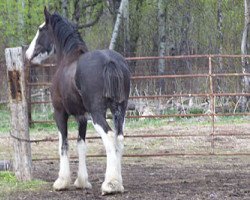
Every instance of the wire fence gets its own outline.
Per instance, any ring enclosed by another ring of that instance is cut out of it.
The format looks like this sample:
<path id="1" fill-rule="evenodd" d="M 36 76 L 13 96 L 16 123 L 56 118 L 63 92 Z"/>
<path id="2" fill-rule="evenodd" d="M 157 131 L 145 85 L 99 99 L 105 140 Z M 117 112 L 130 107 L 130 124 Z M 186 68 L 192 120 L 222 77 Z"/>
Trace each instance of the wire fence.
<path id="1" fill-rule="evenodd" d="M 216 152 L 215 144 L 217 137 L 227 137 L 231 136 L 242 137 L 250 137 L 249 133 L 228 132 L 226 133 L 215 129 L 216 117 L 227 116 L 250 116 L 248 106 L 244 106 L 244 111 L 241 107 L 241 102 L 242 98 L 246 98 L 245 104 L 248 104 L 249 92 L 243 89 L 242 83 L 243 77 L 249 77 L 250 73 L 247 73 L 242 70 L 242 61 L 243 57 L 240 55 L 191 55 L 187 56 L 144 57 L 127 58 L 132 72 L 131 85 L 130 103 L 126 118 L 130 119 L 147 118 L 170 118 L 207 117 L 210 121 L 210 127 L 207 134 L 203 135 L 198 133 L 176 134 L 169 133 L 157 134 L 147 134 L 127 135 L 126 138 L 155 138 L 208 137 L 210 145 L 206 152 L 198 153 L 180 153 L 176 152 L 146 153 L 126 154 L 125 157 L 139 157 L 191 155 L 250 155 L 250 152 Z M 52 109 L 49 89 L 51 85 L 51 78 L 56 69 L 56 65 L 51 64 L 30 66 L 29 71 L 29 78 L 27 84 L 29 92 L 28 103 L 29 101 L 30 124 L 41 123 L 54 123 L 52 115 L 48 116 L 48 109 Z M 57 141 L 57 138 L 46 137 L 42 139 L 29 141 L 35 143 L 52 142 Z M 157 68 L 158 61 L 163 59 L 165 60 L 165 72 L 160 74 Z M 34 109 L 42 109 L 46 114 L 46 118 L 34 116 Z M 89 157 L 101 157 L 106 156 L 103 154 L 90 154 Z M 58 158 L 37 158 L 33 160 L 52 160 Z M 86 137 L 90 140 L 101 139 L 98 137 Z M 250 56 L 246 56 L 243 58 L 249 58 Z M 74 140 L 77 138 L 68 138 Z M 195 106 L 196 110 L 192 110 Z"/>

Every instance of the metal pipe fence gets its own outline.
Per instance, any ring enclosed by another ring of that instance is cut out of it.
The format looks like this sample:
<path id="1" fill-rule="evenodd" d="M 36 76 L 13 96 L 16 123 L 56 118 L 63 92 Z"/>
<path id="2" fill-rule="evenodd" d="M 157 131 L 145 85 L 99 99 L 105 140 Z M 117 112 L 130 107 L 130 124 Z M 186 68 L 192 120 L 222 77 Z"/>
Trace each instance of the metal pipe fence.
<path id="1" fill-rule="evenodd" d="M 215 73 L 213 70 L 213 63 L 212 59 L 219 58 L 228 58 L 233 59 L 237 58 L 239 59 L 250 58 L 250 56 L 246 55 L 242 56 L 243 55 L 187 55 L 183 56 L 175 56 L 153 57 L 133 57 L 127 58 L 127 61 L 145 61 L 150 60 L 157 61 L 161 59 L 167 60 L 180 59 L 178 60 L 187 59 L 207 59 L 207 72 L 203 73 L 182 74 L 150 75 L 132 75 L 131 81 L 132 87 L 136 81 L 159 80 L 186 78 L 185 79 L 201 78 L 206 79 L 208 86 L 208 91 L 204 93 L 192 93 L 166 94 L 136 95 L 132 94 L 129 100 L 135 100 L 152 99 L 150 100 L 161 99 L 191 97 L 203 97 L 209 99 L 209 113 L 205 113 L 193 114 L 189 113 L 167 114 L 139 115 L 132 115 L 128 114 L 125 118 L 157 118 L 180 117 L 210 117 L 211 125 L 211 132 L 205 137 L 209 136 L 211 140 L 211 151 L 207 153 L 164 153 L 142 154 L 129 154 L 124 157 L 137 157 L 168 156 L 199 155 L 203 156 L 210 155 L 220 155 L 224 156 L 231 155 L 250 155 L 250 152 L 244 153 L 215 153 L 215 137 L 220 136 L 243 136 L 250 137 L 250 134 L 216 133 L 215 126 L 215 117 L 220 116 L 249 116 L 250 112 L 243 112 L 221 113 L 216 112 L 216 97 L 246 97 L 250 96 L 250 93 L 246 92 L 216 92 L 214 88 L 214 80 L 219 77 L 224 77 L 228 78 L 237 77 L 246 77 L 250 76 L 250 73 L 240 72 L 242 73 Z M 127 138 L 158 138 L 181 137 L 199 137 L 202 135 L 196 134 L 186 134 L 182 135 L 174 134 L 148 134 L 146 135 L 141 134 L 135 135 L 124 136 Z M 52 82 L 32 82 L 28 81 L 27 84 L 28 88 L 35 87 L 50 87 Z M 29 101 L 30 106 L 42 104 L 51 104 L 50 100 L 43 101 Z M 53 142 L 57 140 L 56 138 L 45 138 L 43 139 L 30 141 L 33 142 Z M 53 123 L 53 120 L 32 120 L 32 115 L 30 123 Z M 47 65 L 31 66 L 33 67 L 49 68 L 57 66 L 52 64 L 45 64 Z M 91 157 L 102 157 L 105 155 L 88 155 Z M 101 139 L 98 137 L 87 137 L 87 139 Z M 77 138 L 69 138 L 73 140 Z M 34 160 L 41 160 L 40 158 Z M 31 100 L 30 96 L 29 100 Z"/>

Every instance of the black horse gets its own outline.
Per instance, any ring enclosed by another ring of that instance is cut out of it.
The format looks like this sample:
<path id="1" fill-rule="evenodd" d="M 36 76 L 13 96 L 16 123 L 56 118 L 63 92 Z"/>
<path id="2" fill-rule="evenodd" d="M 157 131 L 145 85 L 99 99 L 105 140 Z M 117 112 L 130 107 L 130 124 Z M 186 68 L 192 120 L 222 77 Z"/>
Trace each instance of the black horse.
<path id="1" fill-rule="evenodd" d="M 89 52 L 76 27 L 70 22 L 56 13 L 50 14 L 45 7 L 44 11 L 45 19 L 45 23 L 40 26 L 35 37 L 26 52 L 26 57 L 32 62 L 40 62 L 50 56 L 51 54 L 56 53 L 58 70 L 53 78 L 51 91 L 55 120 L 59 130 L 59 143 L 60 165 L 59 176 L 53 185 L 54 189 L 59 190 L 66 189 L 70 184 L 70 175 L 68 149 L 67 133 L 67 123 L 69 115 L 73 115 L 77 120 L 79 127 L 78 145 L 79 165 L 78 176 L 74 184 L 78 188 L 91 188 L 91 184 L 88 181 L 88 177 L 85 160 L 86 156 L 86 148 L 85 139 L 87 123 L 87 116 L 91 116 L 93 125 L 102 138 L 106 150 L 107 158 L 107 162 L 105 180 L 102 185 L 102 194 L 120 192 L 124 191 L 121 172 L 121 162 L 123 147 L 123 130 L 125 114 L 130 90 L 130 73 L 126 62 L 123 56 L 116 52 L 111 50 L 100 50 Z M 108 108 L 112 112 L 115 130 L 114 133 L 106 121 L 106 112 Z"/>

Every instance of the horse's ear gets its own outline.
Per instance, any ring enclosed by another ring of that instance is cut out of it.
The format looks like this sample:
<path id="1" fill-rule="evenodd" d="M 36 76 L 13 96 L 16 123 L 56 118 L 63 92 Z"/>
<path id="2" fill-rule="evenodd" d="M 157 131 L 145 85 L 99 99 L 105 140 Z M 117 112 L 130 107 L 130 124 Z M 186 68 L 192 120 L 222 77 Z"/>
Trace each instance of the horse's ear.
<path id="1" fill-rule="evenodd" d="M 46 25 L 48 23 L 51 15 L 48 11 L 45 5 L 44 10 L 45 19 Z"/>

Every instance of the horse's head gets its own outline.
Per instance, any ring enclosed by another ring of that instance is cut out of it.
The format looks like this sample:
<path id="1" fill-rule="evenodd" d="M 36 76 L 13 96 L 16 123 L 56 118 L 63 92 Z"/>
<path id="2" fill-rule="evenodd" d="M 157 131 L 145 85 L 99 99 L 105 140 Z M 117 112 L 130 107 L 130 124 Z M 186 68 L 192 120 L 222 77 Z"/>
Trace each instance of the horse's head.
<path id="1" fill-rule="evenodd" d="M 48 58 L 53 54 L 55 49 L 54 46 L 54 42 L 52 34 L 51 35 L 49 20 L 50 14 L 45 7 L 44 11 L 45 17 L 45 22 L 41 25 L 40 25 L 38 30 L 35 36 L 29 46 L 29 47 L 26 52 L 26 58 L 31 62 L 36 64 L 40 64 L 40 63 Z"/>

